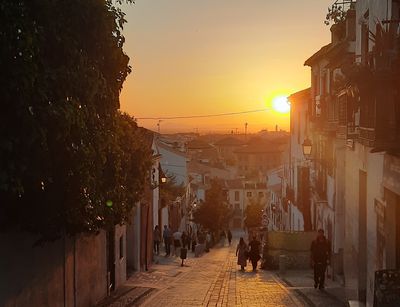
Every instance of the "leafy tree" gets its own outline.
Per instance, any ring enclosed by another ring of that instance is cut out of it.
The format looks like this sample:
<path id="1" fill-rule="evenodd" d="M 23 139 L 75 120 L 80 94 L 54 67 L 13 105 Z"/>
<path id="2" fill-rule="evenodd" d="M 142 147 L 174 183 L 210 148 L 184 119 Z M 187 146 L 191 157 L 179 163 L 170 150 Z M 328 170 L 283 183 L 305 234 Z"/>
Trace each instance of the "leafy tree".
<path id="1" fill-rule="evenodd" d="M 206 191 L 205 200 L 194 212 L 194 221 L 199 224 L 208 229 L 215 232 L 227 226 L 232 214 L 231 209 L 228 207 L 223 189 L 222 183 L 214 179 L 211 183 L 211 188 Z"/>
<path id="2" fill-rule="evenodd" d="M 260 227 L 262 223 L 262 217 L 264 205 L 259 201 L 257 200 L 251 200 L 249 204 L 246 206 L 245 213 L 245 218 L 244 223 L 247 228 L 251 228 Z"/>
<path id="3" fill-rule="evenodd" d="M 81 0 L 27 0 L 13 1 L 0 2 L 0 74 L 2 105 L 0 125 L 0 226 L 1 230 L 18 229 L 41 234 L 44 239 L 54 239 L 65 233 L 72 235 L 81 232 L 95 232 L 103 227 L 125 221 L 132 206 L 139 199 L 145 180 L 151 154 L 143 145 L 144 133 L 128 115 L 119 113 L 119 96 L 124 80 L 131 70 L 128 57 L 123 50 L 124 38 L 121 31 L 125 21 L 124 14 L 114 1 Z"/>
<path id="4" fill-rule="evenodd" d="M 347 10 L 356 8 L 355 7 L 355 2 L 357 1 L 353 0 L 355 1 L 350 1 L 347 3 L 338 4 L 337 1 L 332 5 L 328 8 L 328 12 L 327 14 L 324 22 L 326 25 L 330 25 L 331 23 L 336 24 L 338 24 L 342 22 L 346 19 L 347 11 Z"/>
<path id="5" fill-rule="evenodd" d="M 185 191 L 183 184 L 178 185 L 176 182 L 176 177 L 172 174 L 168 174 L 167 172 L 166 177 L 167 179 L 165 183 L 161 183 L 160 190 L 160 197 L 163 205 L 167 204 L 171 201 L 175 201 L 177 197 L 182 196 L 184 195 Z"/>

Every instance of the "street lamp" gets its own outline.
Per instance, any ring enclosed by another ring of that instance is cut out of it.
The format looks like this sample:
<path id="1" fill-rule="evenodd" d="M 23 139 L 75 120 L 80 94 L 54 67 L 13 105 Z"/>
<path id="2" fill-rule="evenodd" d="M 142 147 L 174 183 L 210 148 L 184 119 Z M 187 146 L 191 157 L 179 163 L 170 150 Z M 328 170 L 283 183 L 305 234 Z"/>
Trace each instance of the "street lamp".
<path id="1" fill-rule="evenodd" d="M 312 143 L 311 141 L 307 136 L 306 139 L 304 139 L 302 146 L 303 151 L 303 155 L 307 158 L 311 156 L 312 148 Z"/>
<path id="2" fill-rule="evenodd" d="M 167 181 L 167 177 L 163 171 L 160 164 L 159 165 L 159 176 L 161 183 L 166 183 Z"/>

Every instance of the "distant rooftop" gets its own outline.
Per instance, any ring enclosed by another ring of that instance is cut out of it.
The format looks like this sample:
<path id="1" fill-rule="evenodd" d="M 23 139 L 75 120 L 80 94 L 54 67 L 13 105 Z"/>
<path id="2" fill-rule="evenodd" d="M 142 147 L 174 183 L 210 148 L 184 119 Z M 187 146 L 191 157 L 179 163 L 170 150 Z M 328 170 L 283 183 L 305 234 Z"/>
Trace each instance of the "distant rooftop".
<path id="1" fill-rule="evenodd" d="M 244 144 L 242 141 L 235 137 L 229 136 L 222 139 L 221 139 L 215 143 L 215 145 L 220 146 L 240 146 Z"/>

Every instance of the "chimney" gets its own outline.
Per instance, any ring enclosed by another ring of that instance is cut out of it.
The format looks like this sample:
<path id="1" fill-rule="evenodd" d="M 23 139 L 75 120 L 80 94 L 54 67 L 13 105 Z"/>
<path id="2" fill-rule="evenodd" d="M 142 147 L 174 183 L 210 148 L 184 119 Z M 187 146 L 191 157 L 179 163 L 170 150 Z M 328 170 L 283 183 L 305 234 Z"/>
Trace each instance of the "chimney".
<path id="1" fill-rule="evenodd" d="M 343 40 L 345 33 L 345 25 L 343 21 L 337 23 L 332 25 L 330 29 L 331 33 L 331 42 L 332 44 L 336 44 Z"/>

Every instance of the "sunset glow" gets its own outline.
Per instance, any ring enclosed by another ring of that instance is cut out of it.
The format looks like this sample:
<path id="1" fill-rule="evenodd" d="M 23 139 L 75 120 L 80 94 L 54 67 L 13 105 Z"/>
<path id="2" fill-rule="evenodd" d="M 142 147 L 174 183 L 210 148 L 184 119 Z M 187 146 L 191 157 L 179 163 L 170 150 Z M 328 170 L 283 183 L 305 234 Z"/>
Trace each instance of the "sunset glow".
<path id="1" fill-rule="evenodd" d="M 285 103 L 276 110 L 271 103 L 275 97 L 287 95 L 309 86 L 309 68 L 303 66 L 304 59 L 329 41 L 330 34 L 329 29 L 323 23 L 327 8 L 332 0 L 307 1 L 287 0 L 284 5 L 279 1 L 252 0 L 246 1 L 210 0 L 198 1 L 167 0 L 151 1 L 137 0 L 134 5 L 125 7 L 127 23 L 124 28 L 124 32 L 126 40 L 124 48 L 130 59 L 132 70 L 125 83 L 121 95 L 121 109 L 136 117 L 167 117 L 235 112 L 258 109 L 271 108 L 271 111 L 215 118 L 168 120 L 161 122 L 161 132 L 190 131 L 228 133 L 233 130 L 243 134 L 247 122 L 247 132 L 257 132 L 263 129 L 275 129 L 276 124 L 283 129 L 289 130 L 289 120 Z M 147 128 L 157 131 L 157 121 L 147 120 L 138 122 Z M 301 22 L 295 22 L 299 16 L 303 16 Z"/>
<path id="2" fill-rule="evenodd" d="M 273 109 L 278 112 L 281 113 L 288 113 L 290 110 L 290 105 L 288 100 L 287 97 L 283 96 L 279 96 L 275 98 L 274 98 L 272 103 L 273 105 Z"/>

